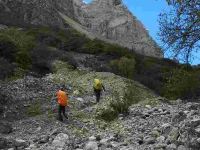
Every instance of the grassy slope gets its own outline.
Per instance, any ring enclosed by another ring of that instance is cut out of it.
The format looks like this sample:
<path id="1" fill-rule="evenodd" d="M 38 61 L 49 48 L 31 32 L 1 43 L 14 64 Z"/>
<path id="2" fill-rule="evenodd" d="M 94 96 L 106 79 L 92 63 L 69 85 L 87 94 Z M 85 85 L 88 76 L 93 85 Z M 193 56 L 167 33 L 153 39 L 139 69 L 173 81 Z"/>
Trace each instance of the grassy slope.
<path id="1" fill-rule="evenodd" d="M 199 70 L 194 71 L 190 67 L 189 73 L 198 75 L 194 77 L 198 80 L 193 86 L 190 82 L 184 83 L 184 88 L 178 96 L 173 94 L 182 87 L 180 82 L 180 86 L 176 86 L 172 92 L 170 90 L 169 92 L 165 89 L 171 86 L 169 81 L 174 81 L 172 74 L 175 69 L 180 69 L 181 65 L 169 60 L 142 56 L 129 51 L 128 49 L 119 46 L 115 44 L 109 44 L 100 40 L 94 39 L 93 40 L 86 38 L 87 37 L 81 33 L 85 32 L 78 32 L 71 28 L 64 30 L 54 28 L 42 27 L 37 27 L 33 28 L 31 27 L 26 29 L 13 28 L 0 31 L 0 49 L 2 43 L 7 49 L 0 50 L 5 54 L 0 54 L 0 71 L 4 74 L 0 78 L 4 78 L 9 76 L 13 74 L 18 77 L 22 76 L 24 74 L 19 72 L 22 68 L 26 71 L 27 68 L 36 68 L 40 67 L 40 71 L 47 70 L 44 73 L 51 71 L 51 62 L 55 59 L 60 59 L 62 56 L 62 51 L 59 51 L 59 49 L 66 51 L 73 51 L 81 53 L 85 53 L 97 55 L 105 55 L 112 59 L 107 59 L 104 67 L 109 69 L 109 71 L 121 76 L 132 79 L 138 81 L 154 91 L 160 95 L 170 97 L 166 94 L 173 93 L 169 96 L 175 99 L 178 97 L 182 98 L 186 96 L 191 97 L 198 96 L 199 91 L 200 87 L 198 74 Z M 69 18 L 65 18 L 66 22 L 72 26 L 76 26 L 81 29 L 81 27 L 74 22 Z M 7 62 L 3 59 L 7 59 L 9 54 L 14 54 L 14 56 L 9 56 L 12 60 L 12 62 Z M 190 86 L 197 87 L 191 93 Z M 17 64 L 18 70 L 13 66 L 13 62 Z M 73 64 L 73 60 L 69 57 L 65 60 L 66 62 L 68 58 Z M 171 85 L 177 85 L 177 83 L 175 82 Z M 6 55 L 1 59 L 2 55 Z M 184 78 L 179 79 L 185 81 Z M 52 51 L 53 48 L 57 51 Z M 101 68 L 102 72 L 105 69 Z M 14 51 L 15 53 L 11 52 Z M 192 78 L 193 76 L 189 77 Z"/>
<path id="2" fill-rule="evenodd" d="M 80 97 L 84 97 L 86 95 L 93 95 L 93 81 L 96 77 L 102 80 L 106 88 L 106 90 L 104 98 L 102 102 L 94 107 L 94 115 L 103 119 L 107 120 L 111 120 L 118 116 L 119 113 L 123 113 L 118 109 L 126 109 L 128 103 L 130 105 L 135 103 L 139 101 L 147 102 L 147 103 L 155 100 L 156 98 L 152 91 L 151 91 L 142 85 L 135 81 L 132 81 L 128 79 L 124 78 L 123 78 L 112 73 L 104 72 L 90 72 L 75 70 L 71 69 L 69 65 L 65 63 L 60 61 L 56 61 L 55 63 L 54 61 L 54 67 L 55 73 L 48 76 L 56 82 L 61 83 L 68 84 L 72 85 L 73 89 L 77 91 L 78 89 Z M 131 92 L 129 96 L 131 96 L 131 98 L 124 95 L 127 91 Z M 120 105 L 114 106 L 112 105 L 116 103 Z"/>

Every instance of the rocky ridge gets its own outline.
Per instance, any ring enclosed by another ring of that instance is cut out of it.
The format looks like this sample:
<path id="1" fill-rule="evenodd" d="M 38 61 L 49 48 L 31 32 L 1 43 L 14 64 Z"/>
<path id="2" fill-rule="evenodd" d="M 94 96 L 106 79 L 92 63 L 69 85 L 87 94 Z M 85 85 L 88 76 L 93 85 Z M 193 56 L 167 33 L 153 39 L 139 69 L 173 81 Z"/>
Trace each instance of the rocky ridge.
<path id="1" fill-rule="evenodd" d="M 144 55 L 156 57 L 164 57 L 160 49 L 155 42 L 149 35 L 145 28 L 143 26 L 141 22 L 137 20 L 124 5 L 120 0 L 94 0 L 91 4 L 86 4 L 81 0 L 60 0 L 56 1 L 50 0 L 39 1 L 25 0 L 9 0 L 11 1 L 4 0 L 0 0 L 0 23 L 4 24 L 27 25 L 41 25 L 56 26 L 61 28 L 65 28 L 65 23 L 70 24 L 71 20 L 65 18 L 68 17 L 73 20 L 76 24 L 72 26 L 79 26 L 78 30 L 83 33 L 91 37 L 100 39 L 108 42 L 115 43 L 128 48 L 137 52 Z M 64 15 L 67 17 L 62 17 Z M 63 15 L 60 15 L 61 12 Z"/>

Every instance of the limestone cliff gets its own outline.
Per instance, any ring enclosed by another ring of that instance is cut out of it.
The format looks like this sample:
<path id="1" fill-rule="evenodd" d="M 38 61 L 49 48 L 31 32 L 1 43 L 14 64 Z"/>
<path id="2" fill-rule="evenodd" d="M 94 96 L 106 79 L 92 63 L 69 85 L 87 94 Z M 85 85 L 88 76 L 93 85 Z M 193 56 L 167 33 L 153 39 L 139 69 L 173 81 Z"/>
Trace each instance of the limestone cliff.
<path id="1" fill-rule="evenodd" d="M 74 20 L 79 28 L 77 29 L 84 31 L 83 33 L 87 33 L 91 35 L 95 38 L 99 38 L 105 41 L 116 43 L 120 45 L 136 51 L 137 52 L 144 55 L 158 57 L 162 57 L 163 55 L 161 51 L 145 29 L 140 21 L 138 21 L 136 17 L 132 15 L 130 11 L 125 7 L 121 0 L 94 0 L 91 4 L 86 4 L 81 0 L 16 0 L 0 0 L 0 23 L 5 24 L 23 24 L 44 25 L 53 26 L 64 27 L 64 19 L 60 12 L 67 17 Z"/>

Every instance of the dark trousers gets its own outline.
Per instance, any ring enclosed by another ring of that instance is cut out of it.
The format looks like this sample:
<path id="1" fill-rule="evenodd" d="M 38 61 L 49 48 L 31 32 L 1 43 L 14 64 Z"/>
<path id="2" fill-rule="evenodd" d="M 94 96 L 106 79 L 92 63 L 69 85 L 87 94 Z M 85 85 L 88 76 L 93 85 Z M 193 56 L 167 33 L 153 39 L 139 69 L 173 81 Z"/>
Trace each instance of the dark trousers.
<path id="1" fill-rule="evenodd" d="M 58 119 L 61 121 L 63 121 L 62 113 L 63 115 L 66 119 L 68 119 L 67 115 L 65 113 L 65 106 L 63 106 L 59 105 L 58 108 Z"/>
<path id="2" fill-rule="evenodd" d="M 101 90 L 94 89 L 94 91 L 96 98 L 96 102 L 99 103 L 101 94 Z"/>

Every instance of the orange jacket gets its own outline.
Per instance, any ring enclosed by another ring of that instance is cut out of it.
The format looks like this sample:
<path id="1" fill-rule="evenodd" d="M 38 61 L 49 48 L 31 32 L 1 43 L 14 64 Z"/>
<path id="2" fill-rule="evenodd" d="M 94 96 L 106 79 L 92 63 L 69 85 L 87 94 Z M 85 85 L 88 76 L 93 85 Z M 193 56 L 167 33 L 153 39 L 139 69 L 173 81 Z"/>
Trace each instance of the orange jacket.
<path id="1" fill-rule="evenodd" d="M 56 93 L 58 102 L 61 106 L 67 106 L 68 104 L 68 96 L 66 92 L 60 90 Z"/>

